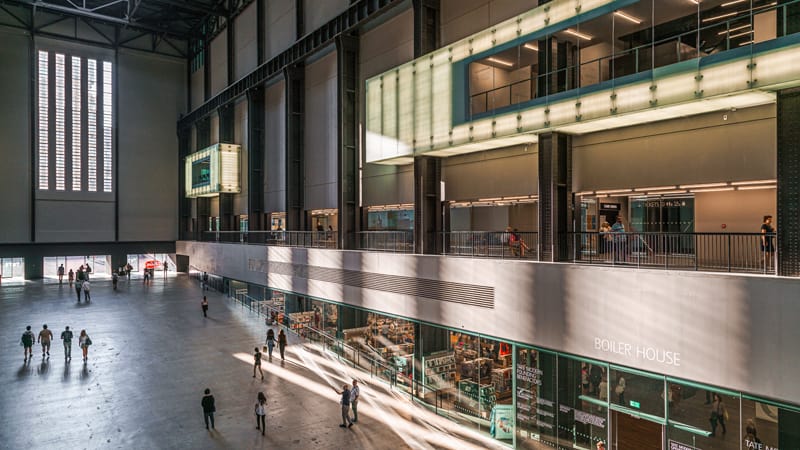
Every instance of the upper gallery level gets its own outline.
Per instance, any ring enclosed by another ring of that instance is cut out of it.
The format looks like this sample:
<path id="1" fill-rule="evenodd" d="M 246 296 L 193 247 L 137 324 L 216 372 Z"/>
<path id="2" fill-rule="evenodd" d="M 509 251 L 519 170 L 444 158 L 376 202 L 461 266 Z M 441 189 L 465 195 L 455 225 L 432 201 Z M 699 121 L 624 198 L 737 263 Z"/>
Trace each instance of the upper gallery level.
<path id="1" fill-rule="evenodd" d="M 795 61 L 800 49 L 798 41 L 800 26 L 793 17 L 800 8 L 800 1 L 731 0 L 554 0 L 376 76 L 366 81 L 366 162 L 407 165 L 415 155 L 448 156 L 537 141 L 537 134 L 554 131 L 570 134 L 581 134 L 707 112 L 774 103 L 776 90 L 800 85 L 800 68 Z"/>

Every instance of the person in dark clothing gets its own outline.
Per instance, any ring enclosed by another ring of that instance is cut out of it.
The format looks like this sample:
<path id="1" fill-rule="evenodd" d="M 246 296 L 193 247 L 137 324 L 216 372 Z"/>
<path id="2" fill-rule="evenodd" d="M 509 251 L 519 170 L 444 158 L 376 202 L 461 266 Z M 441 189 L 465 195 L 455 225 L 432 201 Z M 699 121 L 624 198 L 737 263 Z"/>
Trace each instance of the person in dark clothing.
<path id="1" fill-rule="evenodd" d="M 342 412 L 342 424 L 339 426 L 343 428 L 348 427 L 352 427 L 353 423 L 349 417 L 350 405 L 350 393 L 349 386 L 345 383 L 342 387 L 342 392 L 337 391 L 334 387 L 334 391 L 339 395 L 341 395 L 340 403 Z"/>
<path id="2" fill-rule="evenodd" d="M 268 349 L 268 355 L 271 361 L 273 351 L 275 344 L 275 335 L 273 329 L 269 328 L 267 332 L 266 342 Z"/>
<path id="3" fill-rule="evenodd" d="M 262 436 L 265 435 L 266 425 L 265 426 L 266 410 L 266 402 L 267 400 L 265 395 L 263 392 L 259 392 L 257 397 L 257 401 L 255 405 L 255 410 L 257 429 L 262 432 Z"/>
<path id="4" fill-rule="evenodd" d="M 35 341 L 35 337 L 31 329 L 30 324 L 26 329 L 21 338 L 21 342 L 23 346 L 24 350 L 24 361 L 27 362 L 28 358 L 32 359 L 32 347 Z"/>
<path id="5" fill-rule="evenodd" d="M 287 339 L 283 329 L 281 329 L 278 336 L 278 343 L 281 356 L 281 359 L 284 360 L 285 358 L 285 348 L 287 344 Z"/>
<path id="6" fill-rule="evenodd" d="M 260 352 L 258 347 L 256 347 L 254 351 L 254 359 L 253 378 L 256 378 L 256 371 L 257 369 L 261 376 L 262 381 L 264 378 L 263 372 L 261 368 L 262 353 Z"/>
<path id="7" fill-rule="evenodd" d="M 205 425 L 207 430 L 209 429 L 209 421 L 210 419 L 211 428 L 214 429 L 215 427 L 214 423 L 215 401 L 214 397 L 210 393 L 210 389 L 206 388 L 204 392 L 205 394 L 202 399 L 201 404 L 203 409 Z"/>
<path id="8" fill-rule="evenodd" d="M 83 279 L 78 279 L 75 283 L 75 289 L 77 297 L 77 301 L 80 302 L 81 300 L 81 295 L 83 283 Z M 78 272 L 79 274 L 82 272 Z"/>
<path id="9" fill-rule="evenodd" d="M 206 296 L 204 296 L 202 302 L 201 300 L 201 305 L 204 317 L 207 317 L 208 306 L 208 302 Z"/>

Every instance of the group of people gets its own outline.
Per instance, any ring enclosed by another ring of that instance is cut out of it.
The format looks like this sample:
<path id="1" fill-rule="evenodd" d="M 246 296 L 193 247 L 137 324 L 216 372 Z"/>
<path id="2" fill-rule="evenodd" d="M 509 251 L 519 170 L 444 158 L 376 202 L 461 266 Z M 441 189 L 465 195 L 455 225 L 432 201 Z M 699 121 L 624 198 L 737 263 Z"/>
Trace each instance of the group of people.
<path id="1" fill-rule="evenodd" d="M 75 286 L 77 301 L 81 302 L 81 293 L 83 293 L 84 299 L 87 303 L 90 299 L 91 284 L 89 280 L 92 270 L 88 263 L 80 266 L 76 272 L 70 269 L 68 273 L 68 282 L 70 287 L 72 287 L 74 281 Z M 59 280 L 59 284 L 63 284 L 63 278 L 65 269 L 62 263 L 57 270 Z"/>
<path id="2" fill-rule="evenodd" d="M 51 342 L 53 339 L 53 333 L 45 323 L 37 338 L 31 330 L 32 326 L 28 325 L 20 340 L 20 344 L 24 350 L 24 362 L 28 362 L 33 360 L 33 355 L 32 350 L 34 343 L 39 343 L 42 347 L 42 359 L 49 359 Z M 71 355 L 73 333 L 67 325 L 61 335 L 61 340 L 63 341 L 65 361 L 71 361 Z M 85 329 L 80 332 L 78 340 L 79 347 L 82 349 L 83 359 L 85 363 L 88 359 L 88 349 L 92 342 Z"/>
<path id="3" fill-rule="evenodd" d="M 273 329 L 269 328 L 267 332 L 267 336 L 265 345 L 263 351 L 268 352 L 268 356 L 271 361 L 272 358 L 273 350 L 276 344 L 276 337 Z M 263 353 L 257 346 L 254 350 L 254 355 L 253 378 L 256 378 L 256 371 L 260 374 L 262 380 L 265 378 L 261 367 Z M 287 343 L 287 338 L 282 328 L 277 337 L 277 342 L 282 360 L 285 360 L 285 350 Z M 206 302 L 206 306 L 204 306 L 204 317 L 207 309 L 207 303 L 204 296 L 204 302 Z"/>

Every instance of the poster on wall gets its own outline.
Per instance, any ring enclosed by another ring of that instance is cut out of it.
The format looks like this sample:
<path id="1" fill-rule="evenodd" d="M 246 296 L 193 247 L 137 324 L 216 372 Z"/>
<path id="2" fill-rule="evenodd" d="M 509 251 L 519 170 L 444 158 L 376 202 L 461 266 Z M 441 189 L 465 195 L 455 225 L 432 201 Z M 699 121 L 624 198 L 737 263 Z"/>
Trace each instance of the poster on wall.
<path id="1" fill-rule="evenodd" d="M 368 228 L 371 230 L 412 230 L 414 221 L 414 210 L 393 210 L 391 211 L 370 211 L 368 214 Z"/>
<path id="2" fill-rule="evenodd" d="M 501 440 L 512 439 L 514 432 L 514 423 L 513 421 L 514 409 L 512 405 L 495 405 L 492 409 L 490 417 L 490 434 L 496 439 Z"/>

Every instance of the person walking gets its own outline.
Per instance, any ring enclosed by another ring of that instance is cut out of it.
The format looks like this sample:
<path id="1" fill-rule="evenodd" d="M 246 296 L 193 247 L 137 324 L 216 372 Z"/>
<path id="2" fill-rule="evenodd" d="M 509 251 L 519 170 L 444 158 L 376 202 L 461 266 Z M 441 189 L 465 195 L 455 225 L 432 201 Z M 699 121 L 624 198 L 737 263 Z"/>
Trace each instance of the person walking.
<path id="1" fill-rule="evenodd" d="M 614 249 L 614 262 L 626 262 L 626 242 L 625 227 L 622 221 L 622 217 L 618 214 L 615 222 L 611 228 L 611 233 L 613 233 Z"/>
<path id="2" fill-rule="evenodd" d="M 272 359 L 272 355 L 275 344 L 275 336 L 274 332 L 272 328 L 270 328 L 267 332 L 266 342 L 268 350 L 269 359 L 271 360 Z"/>
<path id="3" fill-rule="evenodd" d="M 282 328 L 279 332 L 278 339 L 278 344 L 281 357 L 282 360 L 285 360 L 285 350 L 287 343 L 287 338 L 285 334 L 283 329 Z"/>
<path id="4" fill-rule="evenodd" d="M 774 238 L 775 234 L 775 229 L 772 225 L 773 216 L 769 215 L 765 215 L 763 218 L 763 222 L 760 231 L 761 235 L 760 240 L 761 238 L 760 246 L 762 254 L 762 265 L 765 272 L 772 268 L 773 259 L 775 250 Z"/>
<path id="5" fill-rule="evenodd" d="M 626 381 L 624 377 L 620 376 L 618 379 L 617 385 L 615 388 L 615 392 L 618 396 L 618 403 L 621 405 L 625 405 L 625 399 L 624 395 L 626 388 Z"/>
<path id="6" fill-rule="evenodd" d="M 257 369 L 261 376 L 262 381 L 264 379 L 263 370 L 262 372 L 261 366 L 262 354 L 257 346 L 254 351 L 254 361 L 253 374 L 253 378 L 256 378 L 256 371 Z"/>
<path id="7" fill-rule="evenodd" d="M 165 259 L 163 262 L 163 270 L 165 280 L 167 278 L 168 266 L 168 261 Z"/>
<path id="8" fill-rule="evenodd" d="M 80 304 L 81 298 L 81 294 L 82 290 L 83 280 L 79 279 L 75 282 L 75 289 L 77 297 L 77 300 Z M 78 272 L 79 274 L 82 272 Z"/>
<path id="9" fill-rule="evenodd" d="M 127 276 L 128 281 L 130 281 L 131 277 L 131 273 L 133 269 L 132 265 L 129 263 L 127 263 L 125 267 L 125 271 Z"/>
<path id="10" fill-rule="evenodd" d="M 143 282 L 144 284 L 148 284 L 150 273 L 148 269 L 146 267 L 143 272 Z"/>
<path id="11" fill-rule="evenodd" d="M 75 275 L 73 269 L 70 269 L 68 273 L 68 282 L 70 287 L 72 287 Z"/>
<path id="12" fill-rule="evenodd" d="M 69 326 L 66 326 L 64 331 L 61 334 L 61 338 L 63 342 L 64 350 L 65 360 L 71 360 L 71 345 L 73 337 L 73 334 Z"/>
<path id="13" fill-rule="evenodd" d="M 255 410 L 257 430 L 259 430 L 262 432 L 262 436 L 265 435 L 265 431 L 266 427 L 265 425 L 266 413 L 266 402 L 267 400 L 265 395 L 263 392 L 259 392 L 257 397 L 257 401 L 255 405 Z"/>
<path id="14" fill-rule="evenodd" d="M 48 329 L 47 325 L 45 323 L 42 329 L 39 334 L 37 341 L 41 343 L 42 349 L 42 356 L 44 359 L 45 355 L 49 358 L 49 353 L 51 341 L 53 337 L 52 331 Z"/>
<path id="15" fill-rule="evenodd" d="M 212 429 L 215 429 L 214 421 L 215 405 L 215 400 L 213 396 L 210 392 L 210 388 L 206 388 L 201 403 L 203 409 L 205 426 L 208 431 L 209 427 L 209 420 Z"/>
<path id="16" fill-rule="evenodd" d="M 717 425 L 721 425 L 723 435 L 726 435 L 726 417 L 728 413 L 720 395 L 714 392 L 713 397 L 713 401 L 711 407 L 710 421 L 712 429 L 711 437 L 715 437 Z"/>
<path id="17" fill-rule="evenodd" d="M 32 361 L 32 347 L 35 340 L 35 336 L 31 330 L 31 326 L 30 325 L 26 327 L 26 331 L 22 335 L 21 340 L 21 344 L 24 349 L 24 361 L 28 361 L 29 356 Z"/>
<path id="18" fill-rule="evenodd" d="M 342 420 L 342 424 L 338 425 L 342 428 L 348 427 L 352 427 L 353 423 L 350 419 L 349 415 L 350 405 L 350 391 L 347 384 L 342 385 L 342 393 L 333 388 L 336 393 L 341 396 L 340 402 L 341 408 Z"/>
<path id="19" fill-rule="evenodd" d="M 90 295 L 91 285 L 87 278 L 82 284 L 82 288 L 84 293 L 84 300 L 87 302 L 91 301 L 90 300 Z"/>
<path id="20" fill-rule="evenodd" d="M 119 276 L 118 276 L 117 272 L 113 272 L 112 275 L 112 282 L 113 290 L 117 291 L 118 280 Z"/>
<path id="21" fill-rule="evenodd" d="M 85 329 L 81 331 L 79 337 L 79 345 L 82 350 L 84 364 L 88 359 L 88 350 L 90 345 L 92 345 L 92 342 Z"/>
<path id="22" fill-rule="evenodd" d="M 203 312 L 203 316 L 206 317 L 207 317 L 208 306 L 208 302 L 206 296 L 203 296 L 203 298 L 201 302 L 201 307 Z"/>
<path id="23" fill-rule="evenodd" d="M 203 272 L 202 278 L 201 281 L 202 289 L 204 290 L 208 290 L 208 285 L 209 277 L 207 273 L 208 272 Z"/>
<path id="24" fill-rule="evenodd" d="M 63 284 L 63 278 L 65 274 L 65 269 L 62 263 L 57 269 L 57 275 L 59 280 L 59 284 Z"/>
<path id="25" fill-rule="evenodd" d="M 358 419 L 357 406 L 359 401 L 360 395 L 360 389 L 358 385 L 358 381 L 354 378 L 352 381 L 352 387 L 350 390 L 350 401 L 351 407 L 353 414 L 353 418 L 352 423 L 357 423 Z"/>

